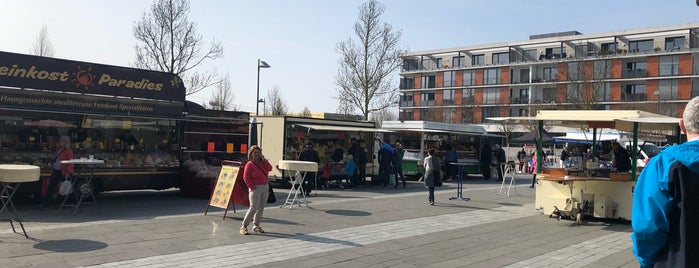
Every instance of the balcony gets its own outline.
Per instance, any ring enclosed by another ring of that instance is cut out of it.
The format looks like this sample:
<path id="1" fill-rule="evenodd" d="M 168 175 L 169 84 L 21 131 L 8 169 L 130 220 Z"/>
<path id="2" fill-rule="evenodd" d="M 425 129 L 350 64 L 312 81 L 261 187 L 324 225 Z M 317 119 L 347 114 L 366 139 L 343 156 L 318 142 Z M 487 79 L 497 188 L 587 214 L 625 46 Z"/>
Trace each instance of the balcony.
<path id="1" fill-rule="evenodd" d="M 428 107 L 435 106 L 435 101 L 433 100 L 428 100 L 426 101 L 422 101 L 420 102 L 420 106 L 424 107 Z"/>
<path id="2" fill-rule="evenodd" d="M 510 100 L 510 104 L 528 104 L 529 100 L 529 97 L 527 96 L 522 96 L 518 98 L 511 98 Z"/>
<path id="3" fill-rule="evenodd" d="M 413 101 L 411 100 L 409 101 L 400 101 L 399 106 L 402 107 L 409 107 L 413 106 Z"/>
<path id="4" fill-rule="evenodd" d="M 450 99 L 445 99 L 443 100 L 442 101 L 442 106 L 450 106 L 455 104 L 454 100 Z"/>
<path id="5" fill-rule="evenodd" d="M 633 70 L 627 70 L 622 73 L 622 78 L 642 78 L 647 77 L 647 70 L 643 69 L 637 69 Z"/>
<path id="6" fill-rule="evenodd" d="M 632 94 L 622 93 L 621 98 L 622 100 L 627 101 L 646 101 L 647 99 L 647 95 L 645 94 Z"/>

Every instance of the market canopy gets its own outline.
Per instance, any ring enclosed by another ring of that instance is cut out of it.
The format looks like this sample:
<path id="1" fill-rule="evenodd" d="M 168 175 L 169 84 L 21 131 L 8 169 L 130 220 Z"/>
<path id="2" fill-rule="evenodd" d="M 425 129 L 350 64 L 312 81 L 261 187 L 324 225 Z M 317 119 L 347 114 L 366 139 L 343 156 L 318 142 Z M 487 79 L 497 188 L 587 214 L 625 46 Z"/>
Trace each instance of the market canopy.
<path id="1" fill-rule="evenodd" d="M 536 143 L 539 138 L 539 131 L 537 130 L 533 130 L 521 136 L 516 138 L 510 139 L 510 142 L 515 143 Z M 543 134 L 541 139 L 542 143 L 546 144 L 550 144 L 554 142 L 554 138 L 551 134 L 544 130 L 542 133 Z"/>
<path id="2" fill-rule="evenodd" d="M 314 130 L 331 131 L 357 132 L 393 132 L 391 131 L 382 129 L 365 127 L 340 126 L 326 125 L 321 125 L 301 124 L 294 124 L 294 125 Z"/>
<path id="3" fill-rule="evenodd" d="M 381 125 L 382 129 L 393 132 L 402 131 L 408 131 L 424 133 L 439 133 L 458 134 L 488 136 L 486 129 L 482 126 L 469 124 L 459 124 L 438 122 L 422 121 L 383 121 Z"/>
<path id="4" fill-rule="evenodd" d="M 645 123 L 646 129 L 657 129 L 651 127 L 660 127 L 666 130 L 670 124 L 679 122 L 679 118 L 671 117 L 653 113 L 637 110 L 539 110 L 534 120 L 541 121 L 554 121 L 559 125 L 564 125 L 582 128 L 612 128 L 624 131 L 633 131 L 633 122 L 641 123 Z"/>

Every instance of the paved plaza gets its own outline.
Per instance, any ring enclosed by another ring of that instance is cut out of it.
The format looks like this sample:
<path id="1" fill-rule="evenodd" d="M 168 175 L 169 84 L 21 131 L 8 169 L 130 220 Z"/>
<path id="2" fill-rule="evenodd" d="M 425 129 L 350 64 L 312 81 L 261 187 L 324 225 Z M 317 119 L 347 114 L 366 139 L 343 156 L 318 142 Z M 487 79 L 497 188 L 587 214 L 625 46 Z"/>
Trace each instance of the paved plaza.
<path id="1" fill-rule="evenodd" d="M 177 190 L 106 193 L 98 197 L 102 215 L 92 206 L 84 206 L 74 218 L 69 211 L 41 210 L 30 204 L 16 204 L 30 238 L 14 233 L 7 222 L 0 222 L 0 267 L 321 267 L 639 267 L 631 252 L 630 229 L 629 223 L 615 223 L 587 220 L 580 227 L 569 221 L 551 219 L 534 207 L 534 190 L 528 187 L 530 176 L 519 175 L 516 195 L 499 194 L 500 184 L 494 181 L 485 181 L 476 177 L 467 179 L 464 184 L 464 195 L 470 197 L 470 201 L 448 200 L 456 194 L 456 184 L 450 181 L 436 191 L 436 203 L 431 207 L 427 201 L 427 192 L 420 182 L 411 181 L 405 189 L 356 188 L 352 191 L 334 189 L 314 191 L 308 199 L 310 207 L 280 208 L 289 189 L 275 188 L 278 203 L 266 207 L 262 225 L 267 233 L 243 236 L 237 233 L 246 208 L 240 206 L 237 212 L 229 211 L 227 219 L 223 219 L 223 210 L 211 206 L 208 215 L 202 215 L 209 200 L 181 197 Z"/>

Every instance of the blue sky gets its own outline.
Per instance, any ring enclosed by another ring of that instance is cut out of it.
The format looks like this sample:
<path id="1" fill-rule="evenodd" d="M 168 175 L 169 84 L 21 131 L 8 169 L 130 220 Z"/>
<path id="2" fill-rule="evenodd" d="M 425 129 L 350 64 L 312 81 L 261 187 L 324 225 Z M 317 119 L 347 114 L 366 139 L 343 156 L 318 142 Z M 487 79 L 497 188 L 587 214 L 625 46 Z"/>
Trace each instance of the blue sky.
<path id="1" fill-rule="evenodd" d="M 249 1 L 193 0 L 189 19 L 197 23 L 199 32 L 207 40 L 217 39 L 224 47 L 224 58 L 208 62 L 199 70 L 204 71 L 214 68 L 221 74 L 230 74 L 236 103 L 245 111 L 254 112 L 257 75 L 256 65 L 258 57 L 273 66 L 260 72 L 260 96 L 264 97 L 269 89 L 276 86 L 286 100 L 291 111 L 300 112 L 305 105 L 315 112 L 336 112 L 334 76 L 337 72 L 339 56 L 335 50 L 336 43 L 353 36 L 352 28 L 358 14 L 358 7 L 366 1 L 352 0 L 283 0 Z M 574 30 L 584 33 L 592 33 L 699 22 L 699 8 L 693 0 L 653 1 L 630 1 L 466 0 L 383 0 L 386 10 L 383 20 L 403 32 L 400 48 L 414 51 L 523 40 L 534 34 Z M 104 0 L 21 0 L 0 0 L 0 16 L 4 24 L 0 27 L 0 51 L 29 53 L 43 24 L 47 25 L 50 40 L 58 58 L 122 66 L 129 66 L 135 56 L 132 26 L 150 6 L 153 1 L 141 0 L 108 1 Z M 199 103 L 209 99 L 212 90 L 206 90 L 187 99 Z M 398 74 L 392 77 L 397 86 Z"/>

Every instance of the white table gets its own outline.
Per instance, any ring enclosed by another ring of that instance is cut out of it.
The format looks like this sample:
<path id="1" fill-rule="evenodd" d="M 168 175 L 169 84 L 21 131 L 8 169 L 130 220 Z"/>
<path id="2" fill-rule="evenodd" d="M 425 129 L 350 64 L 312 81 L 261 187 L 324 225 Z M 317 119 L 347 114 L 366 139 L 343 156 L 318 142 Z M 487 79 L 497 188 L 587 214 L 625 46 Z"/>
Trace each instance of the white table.
<path id="1" fill-rule="evenodd" d="M 94 177 L 94 172 L 97 165 L 104 164 L 105 160 L 91 159 L 80 159 L 64 160 L 59 163 L 64 164 L 73 164 L 75 173 L 72 178 L 73 194 L 74 200 L 73 204 L 66 204 L 66 202 L 71 195 L 69 194 L 65 196 L 56 213 L 58 215 L 63 207 L 75 207 L 73 214 L 74 217 L 82 204 L 93 204 L 97 208 L 98 214 L 102 215 L 94 194 L 94 188 L 92 184 L 92 181 Z M 92 199 L 90 200 L 84 200 L 86 196 Z"/>
<path id="2" fill-rule="evenodd" d="M 283 170 L 288 170 L 290 181 L 292 185 L 285 202 L 281 207 L 288 205 L 291 210 L 294 204 L 302 205 L 303 204 L 310 208 L 306 199 L 306 194 L 303 188 L 303 184 L 305 177 L 308 172 L 318 172 L 318 164 L 314 162 L 304 161 L 281 160 L 278 165 L 278 169 Z M 300 192 L 304 200 L 297 200 Z"/>
<path id="3" fill-rule="evenodd" d="M 500 189 L 498 193 L 498 194 L 502 194 L 503 190 L 504 187 L 506 183 L 507 177 L 510 177 L 510 182 L 506 192 L 506 194 L 509 198 L 510 194 L 510 192 L 513 186 L 514 186 L 514 190 L 515 194 L 518 194 L 516 190 L 516 184 L 515 180 L 516 174 L 516 169 L 517 171 L 514 161 L 509 161 L 499 166 L 503 175 L 503 180 L 502 180 Z"/>
<path id="4" fill-rule="evenodd" d="M 21 220 L 17 216 L 16 209 L 13 203 L 12 199 L 18 188 L 21 183 L 26 182 L 38 181 L 40 176 L 40 169 L 38 166 L 28 165 L 4 164 L 0 164 L 0 184 L 2 185 L 2 189 L 0 192 L 0 201 L 3 205 L 0 209 L 0 216 L 4 212 L 8 212 L 8 221 L 10 222 L 13 232 L 17 233 L 13 223 L 18 222 L 26 238 L 29 238 Z"/>

